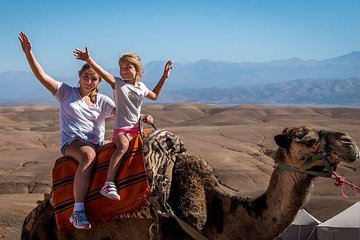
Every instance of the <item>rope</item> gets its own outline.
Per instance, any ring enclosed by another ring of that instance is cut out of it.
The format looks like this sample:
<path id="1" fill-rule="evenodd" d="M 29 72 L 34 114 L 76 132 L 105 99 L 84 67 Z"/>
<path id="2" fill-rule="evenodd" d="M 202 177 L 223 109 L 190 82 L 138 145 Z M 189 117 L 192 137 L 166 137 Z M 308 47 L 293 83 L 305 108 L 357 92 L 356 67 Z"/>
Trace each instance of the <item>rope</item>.
<path id="1" fill-rule="evenodd" d="M 342 176 L 341 176 L 334 171 L 333 172 L 332 180 L 333 178 L 336 182 L 335 181 L 335 186 L 341 187 L 340 188 L 341 195 L 345 198 L 348 198 L 344 191 L 344 185 L 347 185 L 355 189 L 360 193 L 360 187 L 348 181 Z"/>
<path id="2" fill-rule="evenodd" d="M 148 232 L 149 230 L 149 239 L 151 240 L 155 240 L 158 238 L 156 237 L 159 232 L 159 220 L 158 215 L 155 216 L 156 220 L 150 225 Z"/>
<path id="3" fill-rule="evenodd" d="M 184 221 L 178 217 L 177 217 L 173 212 L 172 217 L 175 218 L 184 231 L 188 233 L 190 236 L 196 240 L 208 240 L 208 238 L 207 238 L 200 233 L 198 232 L 192 227 Z"/>
<path id="4" fill-rule="evenodd" d="M 163 216 L 168 217 L 173 217 L 178 223 L 184 231 L 190 235 L 193 239 L 198 240 L 209 240 L 206 237 L 196 230 L 191 226 L 176 215 L 170 205 L 166 202 L 165 203 L 166 213 L 163 213 L 158 211 L 157 213 Z"/>

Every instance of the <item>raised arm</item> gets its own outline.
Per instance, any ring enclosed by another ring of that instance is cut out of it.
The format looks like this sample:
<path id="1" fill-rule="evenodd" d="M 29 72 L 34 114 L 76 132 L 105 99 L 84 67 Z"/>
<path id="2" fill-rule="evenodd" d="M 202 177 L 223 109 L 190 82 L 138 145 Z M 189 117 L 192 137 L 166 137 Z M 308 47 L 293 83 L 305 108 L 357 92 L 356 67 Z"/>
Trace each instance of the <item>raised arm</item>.
<path id="1" fill-rule="evenodd" d="M 149 92 L 146 96 L 148 98 L 152 100 L 156 100 L 159 96 L 167 79 L 168 79 L 171 73 L 172 66 L 172 62 L 169 60 L 165 65 L 163 74 L 159 81 L 153 90 Z"/>
<path id="2" fill-rule="evenodd" d="M 92 69 L 100 75 L 106 82 L 110 84 L 113 89 L 115 85 L 115 79 L 113 75 L 109 73 L 105 70 L 91 58 L 90 53 L 87 47 L 85 47 L 85 51 L 84 51 L 80 49 L 75 49 L 73 52 L 75 57 L 80 60 L 85 61 L 90 65 Z"/>
<path id="3" fill-rule="evenodd" d="M 18 38 L 20 41 L 22 49 L 26 57 L 30 67 L 32 71 L 38 80 L 53 94 L 55 94 L 57 90 L 57 81 L 44 72 L 43 68 L 40 65 L 32 52 L 32 47 L 31 43 L 29 39 L 25 33 L 21 32 Z"/>

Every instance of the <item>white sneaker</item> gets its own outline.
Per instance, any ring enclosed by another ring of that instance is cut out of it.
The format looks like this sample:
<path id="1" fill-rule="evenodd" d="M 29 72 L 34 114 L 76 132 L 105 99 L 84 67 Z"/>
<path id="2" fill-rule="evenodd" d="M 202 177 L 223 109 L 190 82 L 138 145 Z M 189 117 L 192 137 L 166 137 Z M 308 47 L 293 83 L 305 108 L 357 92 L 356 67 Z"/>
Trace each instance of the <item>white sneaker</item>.
<path id="1" fill-rule="evenodd" d="M 120 200 L 120 197 L 118 193 L 117 194 L 117 189 L 115 185 L 113 184 L 107 184 L 103 186 L 100 192 L 100 194 L 101 194 L 106 197 L 113 200 Z"/>

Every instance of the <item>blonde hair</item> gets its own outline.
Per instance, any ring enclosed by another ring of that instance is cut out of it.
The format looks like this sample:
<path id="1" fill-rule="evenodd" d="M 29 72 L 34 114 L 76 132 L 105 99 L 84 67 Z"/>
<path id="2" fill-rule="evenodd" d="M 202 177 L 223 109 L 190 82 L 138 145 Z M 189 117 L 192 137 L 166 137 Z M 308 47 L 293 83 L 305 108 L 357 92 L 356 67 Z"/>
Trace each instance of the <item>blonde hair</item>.
<path id="1" fill-rule="evenodd" d="M 141 58 L 136 54 L 132 53 L 126 53 L 119 59 L 118 64 L 120 65 L 121 62 L 126 62 L 131 64 L 135 67 L 137 74 L 135 80 L 135 82 L 141 81 L 140 80 L 144 73 L 144 70 L 141 62 Z"/>
<path id="2" fill-rule="evenodd" d="M 97 86 L 90 92 L 89 96 L 92 103 L 96 103 L 97 97 L 98 92 L 99 94 L 99 89 L 98 85 L 99 85 L 98 83 Z M 91 69 L 91 66 L 88 64 L 86 62 L 78 72 L 79 76 L 79 78 L 81 74 L 88 69 Z M 100 75 L 99 78 L 99 82 L 100 84 L 101 79 Z M 79 80 L 79 84 L 80 86 L 80 82 Z"/>

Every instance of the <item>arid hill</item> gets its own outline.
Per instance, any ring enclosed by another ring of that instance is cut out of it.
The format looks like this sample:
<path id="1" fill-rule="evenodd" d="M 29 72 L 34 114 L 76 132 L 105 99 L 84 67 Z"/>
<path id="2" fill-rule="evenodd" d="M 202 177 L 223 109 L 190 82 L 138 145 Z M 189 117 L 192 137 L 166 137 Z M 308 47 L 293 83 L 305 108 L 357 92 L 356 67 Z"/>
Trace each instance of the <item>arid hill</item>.
<path id="1" fill-rule="evenodd" d="M 360 144 L 360 109 L 336 108 L 280 107 L 272 107 L 253 105 L 224 106 L 197 104 L 178 104 L 174 105 L 145 105 L 142 112 L 154 115 L 155 121 L 155 127 L 164 128 L 177 134 L 184 142 L 190 154 L 201 156 L 209 161 L 222 183 L 242 193 L 254 196 L 264 190 L 268 183 L 273 164 L 264 154 L 277 148 L 272 138 L 287 126 L 300 125 L 309 125 L 316 128 L 336 130 L 348 133 Z M 30 105 L 15 107 L 0 107 L 0 238 L 9 239 L 19 239 L 23 219 L 32 208 L 36 205 L 36 201 L 42 199 L 42 194 L 51 190 L 51 172 L 55 159 L 60 156 L 58 141 L 58 112 L 55 106 Z M 311 199 L 305 207 L 313 215 L 320 220 L 325 220 L 335 215 L 360 199 L 355 191 L 347 191 L 349 199 L 341 197 L 339 188 L 334 186 L 334 181 L 330 179 L 317 179 Z M 359 169 L 360 163 L 358 162 L 350 167 L 343 164 L 336 171 L 355 184 L 360 185 Z M 107 138 L 111 135 L 113 118 L 107 122 Z"/>

